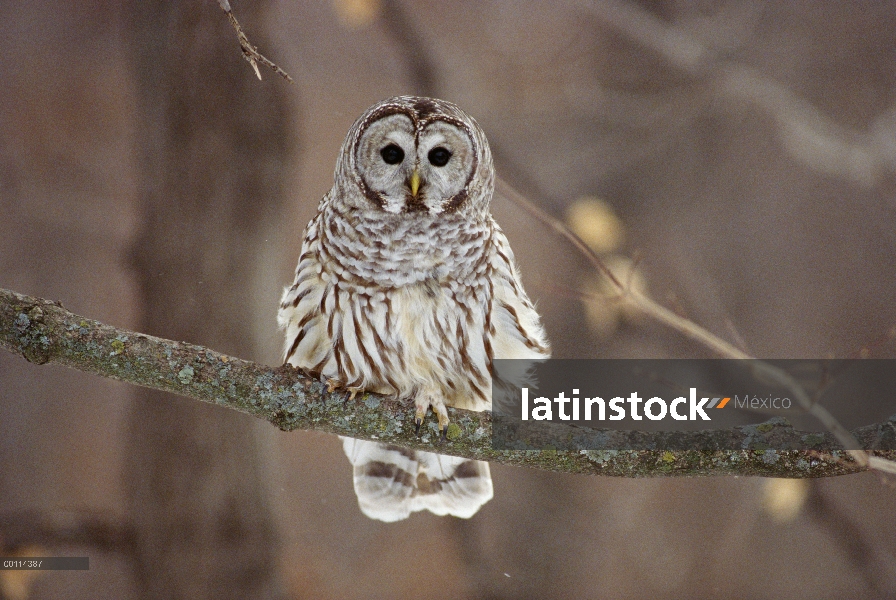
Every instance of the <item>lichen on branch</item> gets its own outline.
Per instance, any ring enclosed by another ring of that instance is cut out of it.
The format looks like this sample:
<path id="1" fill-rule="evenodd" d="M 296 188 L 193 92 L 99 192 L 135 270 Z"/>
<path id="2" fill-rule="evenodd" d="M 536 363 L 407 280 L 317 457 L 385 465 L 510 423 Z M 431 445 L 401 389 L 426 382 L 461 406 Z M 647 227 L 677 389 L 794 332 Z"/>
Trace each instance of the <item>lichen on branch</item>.
<path id="1" fill-rule="evenodd" d="M 124 330 L 73 314 L 57 303 L 0 289 L 0 346 L 36 364 L 54 363 L 132 384 L 160 390 L 253 415 L 286 430 L 315 430 L 444 454 L 560 472 L 634 477 L 678 475 L 754 475 L 803 478 L 839 475 L 867 470 L 841 451 L 770 450 L 761 435 L 787 436 L 780 426 L 756 429 L 751 444 L 741 450 L 583 450 L 577 451 L 497 450 L 492 447 L 492 413 L 448 408 L 452 422 L 447 441 L 440 444 L 435 422 L 430 422 L 419 437 L 414 434 L 412 405 L 367 392 L 350 399 L 347 391 L 328 391 L 326 385 L 289 366 L 269 367 L 216 352 L 204 347 Z M 879 457 L 896 460 L 896 429 L 890 422 L 865 427 L 852 433 Z M 713 433 L 719 438 L 743 439 L 742 427 Z M 701 432 L 679 432 L 678 448 L 688 436 L 694 436 L 691 447 L 699 448 Z"/>

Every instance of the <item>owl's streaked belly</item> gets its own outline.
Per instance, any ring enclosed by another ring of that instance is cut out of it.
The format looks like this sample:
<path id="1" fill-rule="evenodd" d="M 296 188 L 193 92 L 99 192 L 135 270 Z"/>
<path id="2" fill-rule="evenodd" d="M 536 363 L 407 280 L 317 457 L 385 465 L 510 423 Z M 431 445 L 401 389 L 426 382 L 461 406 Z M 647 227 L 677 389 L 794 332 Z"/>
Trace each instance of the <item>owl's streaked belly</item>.
<path id="1" fill-rule="evenodd" d="M 490 407 L 490 377 L 485 345 L 484 317 L 488 308 L 484 294 L 477 295 L 472 293 L 466 296 L 467 304 L 459 302 L 449 290 L 434 283 L 425 283 L 394 290 L 392 296 L 393 315 L 395 320 L 393 346 L 405 367 L 401 376 L 406 387 L 398 393 L 404 395 L 421 388 L 432 388 L 442 394 L 447 405 L 482 411 Z"/>
<path id="2" fill-rule="evenodd" d="M 348 283 L 325 273 L 318 275 L 309 260 L 307 277 L 291 294 L 300 301 L 281 310 L 281 324 L 287 327 L 287 339 L 294 342 L 287 362 L 319 373 L 324 377 L 349 387 L 408 398 L 424 391 L 442 397 L 447 405 L 477 410 L 490 408 L 490 376 L 485 341 L 485 316 L 489 304 L 484 285 L 458 288 L 457 281 L 443 286 L 433 279 L 388 290 L 377 290 Z"/>

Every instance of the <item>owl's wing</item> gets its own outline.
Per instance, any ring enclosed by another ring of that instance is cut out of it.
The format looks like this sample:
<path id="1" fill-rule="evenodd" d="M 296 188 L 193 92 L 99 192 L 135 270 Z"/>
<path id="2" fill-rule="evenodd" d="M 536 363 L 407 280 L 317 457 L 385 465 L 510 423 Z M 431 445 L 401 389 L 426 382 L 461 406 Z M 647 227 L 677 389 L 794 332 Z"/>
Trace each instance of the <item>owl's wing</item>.
<path id="1" fill-rule="evenodd" d="M 512 399 L 522 387 L 538 386 L 533 375 L 535 362 L 550 358 L 550 348 L 538 313 L 523 289 L 512 251 L 503 232 L 495 225 L 492 285 L 493 290 L 487 335 L 490 349 L 489 363 L 492 376 L 492 410 L 502 414 L 513 405 Z M 494 363 L 495 358 L 502 362 Z M 511 361 L 502 359 L 521 359 Z"/>
<path id="2" fill-rule="evenodd" d="M 317 248 L 317 228 L 319 220 L 319 214 L 306 228 L 302 250 L 293 284 L 284 290 L 278 313 L 278 325 L 286 331 L 285 361 L 295 366 L 319 371 L 332 354 L 332 342 L 327 330 L 327 321 L 325 317 L 327 307 L 322 305 L 327 286 L 320 276 L 321 270 Z"/>
<path id="3" fill-rule="evenodd" d="M 393 522 L 405 519 L 413 512 L 427 510 L 439 516 L 449 515 L 469 519 L 494 496 L 488 463 L 462 458 L 412 450 L 381 443 L 342 437 L 344 450 L 353 466 L 354 474 L 354 487 L 361 510 L 367 517 L 387 522 Z"/>
<path id="4" fill-rule="evenodd" d="M 550 357 L 550 348 L 538 314 L 522 286 L 512 250 L 503 232 L 496 224 L 493 239 L 492 301 L 487 332 L 489 339 L 492 359 L 544 359 Z"/>

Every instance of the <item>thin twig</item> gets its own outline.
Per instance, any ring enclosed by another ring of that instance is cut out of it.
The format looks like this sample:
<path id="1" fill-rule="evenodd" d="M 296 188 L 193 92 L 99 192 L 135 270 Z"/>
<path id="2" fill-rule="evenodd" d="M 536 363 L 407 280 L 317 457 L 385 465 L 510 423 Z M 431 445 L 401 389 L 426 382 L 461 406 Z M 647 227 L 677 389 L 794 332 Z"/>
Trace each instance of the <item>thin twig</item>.
<path id="1" fill-rule="evenodd" d="M 250 63 L 260 81 L 262 78 L 258 65 L 259 62 L 273 70 L 287 80 L 292 83 L 293 79 L 277 65 L 259 53 L 256 47 L 251 44 L 246 36 L 232 11 L 228 0 L 218 0 L 219 4 L 227 15 L 230 22 L 237 34 L 238 38 L 244 58 Z"/>

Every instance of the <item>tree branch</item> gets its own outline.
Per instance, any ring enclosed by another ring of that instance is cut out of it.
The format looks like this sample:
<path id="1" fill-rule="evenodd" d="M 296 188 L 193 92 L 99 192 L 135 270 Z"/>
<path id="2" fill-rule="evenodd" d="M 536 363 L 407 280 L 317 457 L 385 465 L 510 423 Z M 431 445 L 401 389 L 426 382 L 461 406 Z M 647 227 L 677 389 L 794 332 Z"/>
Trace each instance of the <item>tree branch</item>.
<path id="1" fill-rule="evenodd" d="M 201 346 L 119 329 L 71 313 L 57 303 L 0 289 L 0 346 L 36 364 L 56 363 L 86 372 L 230 408 L 271 422 L 282 430 L 314 430 L 397 445 L 403 447 L 513 465 L 539 468 L 559 472 L 637 477 L 668 475 L 754 475 L 803 478 L 839 475 L 867 470 L 842 451 L 769 450 L 770 443 L 800 439 L 801 433 L 785 426 L 738 428 L 710 433 L 714 438 L 707 443 L 707 432 L 676 432 L 675 446 L 696 449 L 684 451 L 655 450 L 645 451 L 590 450 L 570 451 L 495 450 L 492 446 L 492 413 L 448 408 L 452 422 L 448 433 L 449 443 L 439 444 L 435 421 L 418 437 L 413 434 L 413 411 L 404 403 L 367 392 L 350 401 L 346 392 L 328 392 L 326 386 L 288 365 L 272 368 L 222 354 Z M 896 460 L 896 428 L 890 422 L 864 427 L 851 433 L 878 457 Z M 745 450 L 716 451 L 719 442 L 745 440 Z M 837 448 L 836 439 L 828 433 L 818 447 Z M 669 432 L 661 433 L 638 432 L 643 436 L 669 436 Z M 662 448 L 664 438 L 657 437 L 657 447 Z"/>
<path id="2" fill-rule="evenodd" d="M 259 80 L 262 79 L 261 73 L 258 67 L 259 62 L 272 70 L 291 83 L 293 83 L 293 79 L 282 69 L 274 63 L 258 52 L 257 48 L 250 43 L 242 28 L 233 13 L 228 0 L 218 0 L 220 7 L 225 11 L 232 26 L 237 34 L 239 43 L 245 59 L 249 62 Z"/>

